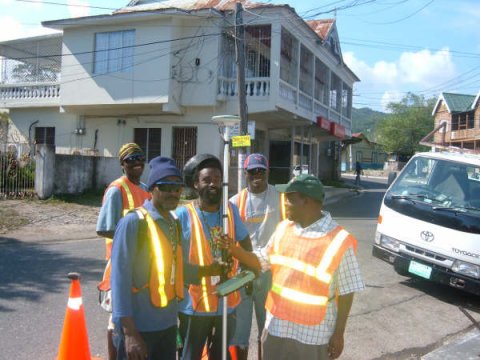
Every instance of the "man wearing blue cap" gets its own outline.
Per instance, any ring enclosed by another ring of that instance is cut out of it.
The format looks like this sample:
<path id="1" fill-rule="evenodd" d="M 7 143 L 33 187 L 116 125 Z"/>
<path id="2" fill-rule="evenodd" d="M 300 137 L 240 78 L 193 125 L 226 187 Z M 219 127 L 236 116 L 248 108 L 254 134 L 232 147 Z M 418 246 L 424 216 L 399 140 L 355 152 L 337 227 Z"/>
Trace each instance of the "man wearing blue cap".
<path id="1" fill-rule="evenodd" d="M 183 262 L 181 244 L 181 230 L 180 225 L 173 211 L 177 206 L 184 186 L 181 172 L 177 168 L 173 159 L 159 156 L 151 160 L 147 186 L 152 196 L 152 200 L 146 200 L 142 206 L 130 212 L 121 219 L 115 231 L 112 253 L 112 271 L 111 280 L 113 311 L 112 315 L 115 326 L 115 342 L 118 352 L 118 359 L 176 359 L 177 307 L 177 299 L 183 298 Z"/>
<path id="2" fill-rule="evenodd" d="M 344 348 L 344 333 L 354 294 L 364 288 L 355 254 L 357 243 L 356 239 L 333 220 L 329 213 L 322 210 L 325 192 L 321 181 L 313 175 L 302 174 L 292 179 L 288 184 L 276 185 L 277 190 L 286 194 L 286 211 L 288 219 L 280 223 L 265 248 L 257 252 L 263 270 L 270 269 L 272 273 L 272 286 L 266 301 L 267 316 L 261 341 L 265 359 L 285 360 L 290 359 L 315 359 L 326 360 L 339 358 Z"/>
<path id="3" fill-rule="evenodd" d="M 240 216 L 248 231 L 252 243 L 253 249 L 258 250 L 265 246 L 273 233 L 277 225 L 285 216 L 280 194 L 273 185 L 268 184 L 269 167 L 267 158 L 263 154 L 257 153 L 252 153 L 246 159 L 244 166 L 247 187 L 232 197 L 230 201 L 238 207 Z M 241 302 L 235 309 L 236 318 L 234 335 L 229 344 L 235 348 L 230 350 L 236 352 L 238 360 L 247 360 L 253 313 L 255 307 L 255 315 L 259 331 L 258 338 L 258 360 L 262 359 L 261 355 L 260 336 L 265 323 L 265 301 L 271 286 L 271 271 L 266 271 L 253 281 L 249 289 L 241 288 Z"/>

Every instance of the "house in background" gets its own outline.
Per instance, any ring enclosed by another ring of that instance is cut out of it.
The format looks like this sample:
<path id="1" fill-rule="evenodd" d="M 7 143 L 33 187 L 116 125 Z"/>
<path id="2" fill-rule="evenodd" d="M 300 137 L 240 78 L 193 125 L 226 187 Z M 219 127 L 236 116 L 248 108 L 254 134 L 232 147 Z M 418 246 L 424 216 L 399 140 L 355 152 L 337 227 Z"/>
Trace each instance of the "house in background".
<path id="1" fill-rule="evenodd" d="M 59 34 L 0 42 L 0 54 L 3 58 L 0 73 L 0 108 L 8 109 L 11 120 L 9 141 L 53 145 L 57 155 L 89 156 L 102 159 L 94 168 L 94 185 L 103 186 L 121 174 L 116 156 L 120 146 L 127 142 L 137 142 L 145 149 L 148 159 L 161 155 L 173 157 L 180 168 L 194 154 L 208 152 L 222 157 L 223 145 L 217 126 L 211 120 L 213 115 L 238 114 L 239 107 L 234 34 L 235 0 L 220 1 L 170 0 L 164 1 L 136 0 L 110 14 L 43 22 L 44 27 L 60 30 Z M 311 172 L 324 179 L 338 176 L 340 168 L 341 141 L 351 135 L 352 88 L 358 77 L 344 64 L 335 20 L 315 20 L 304 22 L 290 6 L 244 2 L 246 63 L 245 67 L 248 116 L 254 125 L 252 150 L 269 155 L 273 182 L 287 181 L 295 164 L 308 165 Z M 232 151 L 232 165 L 236 166 L 236 152 Z"/>
<path id="2" fill-rule="evenodd" d="M 454 147 L 462 149 L 466 151 L 480 152 L 480 91 L 477 95 L 457 94 L 444 92 L 440 94 L 432 113 L 434 117 L 434 131 L 428 135 L 433 135 L 433 142 L 428 144 L 440 147 Z"/>
<path id="3" fill-rule="evenodd" d="M 368 169 L 379 170 L 383 169 L 389 155 L 384 151 L 383 146 L 377 143 L 371 141 L 361 132 L 359 133 L 353 133 L 350 139 L 344 141 L 344 150 L 342 156 L 342 171 L 354 171 L 356 162 L 359 161 L 363 169 Z"/>

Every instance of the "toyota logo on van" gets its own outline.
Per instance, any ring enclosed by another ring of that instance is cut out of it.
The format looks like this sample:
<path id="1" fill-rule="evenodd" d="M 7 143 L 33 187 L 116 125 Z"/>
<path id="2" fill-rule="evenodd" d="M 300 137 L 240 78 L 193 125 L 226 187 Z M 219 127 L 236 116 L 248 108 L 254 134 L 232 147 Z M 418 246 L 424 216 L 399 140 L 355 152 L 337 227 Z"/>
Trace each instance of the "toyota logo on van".
<path id="1" fill-rule="evenodd" d="M 420 234 L 421 239 L 427 242 L 432 242 L 434 240 L 434 236 L 432 232 L 428 231 L 422 231 Z"/>

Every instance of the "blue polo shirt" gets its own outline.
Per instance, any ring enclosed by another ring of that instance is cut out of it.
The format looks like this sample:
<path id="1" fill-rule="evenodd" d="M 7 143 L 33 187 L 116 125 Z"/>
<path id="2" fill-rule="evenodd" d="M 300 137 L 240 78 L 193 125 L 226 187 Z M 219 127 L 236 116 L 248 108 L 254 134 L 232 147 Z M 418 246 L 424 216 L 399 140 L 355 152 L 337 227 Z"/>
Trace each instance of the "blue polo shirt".
<path id="1" fill-rule="evenodd" d="M 120 325 L 120 317 L 132 316 L 138 331 L 145 332 L 164 330 L 177 325 L 177 300 L 173 298 L 165 308 L 154 307 L 151 302 L 149 289 L 144 289 L 135 294 L 131 292 L 132 286 L 139 288 L 149 283 L 149 279 L 151 264 L 151 255 L 149 243 L 144 239 L 143 244 L 138 245 L 139 218 L 136 212 L 130 212 L 120 220 L 115 231 L 111 258 L 112 264 L 111 281 L 113 313 L 113 320 L 116 325 Z M 160 225 L 165 234 L 169 234 L 169 225 L 152 204 L 151 200 L 146 200 L 143 205 L 156 223 Z"/>

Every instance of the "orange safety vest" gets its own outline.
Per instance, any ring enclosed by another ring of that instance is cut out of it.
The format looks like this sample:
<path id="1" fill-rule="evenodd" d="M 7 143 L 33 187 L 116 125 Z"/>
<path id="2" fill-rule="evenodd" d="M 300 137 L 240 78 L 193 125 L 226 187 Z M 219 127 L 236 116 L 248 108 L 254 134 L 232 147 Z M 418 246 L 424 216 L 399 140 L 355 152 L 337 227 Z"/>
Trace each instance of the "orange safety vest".
<path id="1" fill-rule="evenodd" d="M 189 262 L 194 265 L 205 266 L 212 264 L 214 261 L 211 248 L 203 230 L 202 223 L 194 206 L 190 202 L 186 207 L 190 216 L 191 230 L 189 258 Z M 192 305 L 196 312 L 216 312 L 218 305 L 218 297 L 215 293 L 216 285 L 212 285 L 212 276 L 201 277 L 201 285 L 195 285 L 193 284 L 189 285 L 188 291 L 192 300 Z M 228 236 L 235 241 L 235 227 L 231 205 L 229 204 L 227 216 L 228 216 Z M 240 295 L 237 290 L 227 296 L 227 305 L 232 308 L 239 304 L 240 300 Z M 234 260 L 234 264 L 227 277 L 232 277 L 237 273 L 238 261 Z"/>
<path id="2" fill-rule="evenodd" d="M 130 181 L 126 176 L 122 176 L 111 183 L 105 192 L 106 193 L 110 187 L 115 186 L 121 191 L 123 208 L 122 217 L 125 216 L 128 211 L 143 205 L 144 201 L 150 199 L 151 197 L 150 193 Z M 106 253 L 105 258 L 107 261 L 102 280 L 97 286 L 99 290 L 106 291 L 110 290 L 110 286 L 111 264 L 110 259 L 113 242 L 113 238 L 105 238 L 106 246 Z M 105 194 L 103 200 L 105 200 Z"/>
<path id="3" fill-rule="evenodd" d="M 277 230 L 284 234 L 280 239 L 275 241 L 269 255 L 272 273 L 272 286 L 266 301 L 266 307 L 272 315 L 278 318 L 305 325 L 316 325 L 321 323 L 325 315 L 329 299 L 329 290 L 331 281 L 335 271 L 338 267 L 346 250 L 351 247 L 356 251 L 357 244 L 356 239 L 345 230 L 339 226 L 324 236 L 317 238 L 306 238 L 294 234 L 294 222 L 286 221 L 279 224 Z M 302 249 L 301 254 L 297 249 Z"/>
<path id="4" fill-rule="evenodd" d="M 132 287 L 132 292 L 136 294 L 145 289 L 149 289 L 152 304 L 157 307 L 166 307 L 171 300 L 175 298 L 183 299 L 183 261 L 180 237 L 180 228 L 177 220 L 175 220 L 177 235 L 174 240 L 174 245 L 167 237 L 159 226 L 144 207 L 139 207 L 136 211 L 141 221 L 146 221 L 147 227 L 147 234 L 140 233 L 137 241 L 144 241 L 144 237 L 148 238 L 148 243 L 150 247 L 150 260 L 151 266 L 149 283 L 145 284 L 140 287 Z"/>
<path id="5" fill-rule="evenodd" d="M 248 192 L 247 188 L 244 188 L 240 193 L 238 197 L 237 198 L 237 206 L 239 210 L 240 216 L 243 222 L 245 223 L 246 219 L 246 204 L 247 200 Z M 285 195 L 284 193 L 280 193 L 280 219 L 285 221 L 286 217 L 285 199 Z"/>
<path id="6" fill-rule="evenodd" d="M 110 187 L 114 186 L 118 188 L 121 192 L 122 196 L 122 203 L 123 207 L 122 216 L 124 216 L 129 211 L 135 208 L 142 206 L 145 200 L 150 199 L 151 197 L 150 193 L 146 191 L 137 185 L 131 182 L 126 176 L 122 176 L 111 183 L 107 188 L 105 192 L 106 193 Z M 105 259 L 109 260 L 111 255 L 111 251 L 113 239 L 109 238 L 105 238 L 106 244 L 106 252 Z"/>

